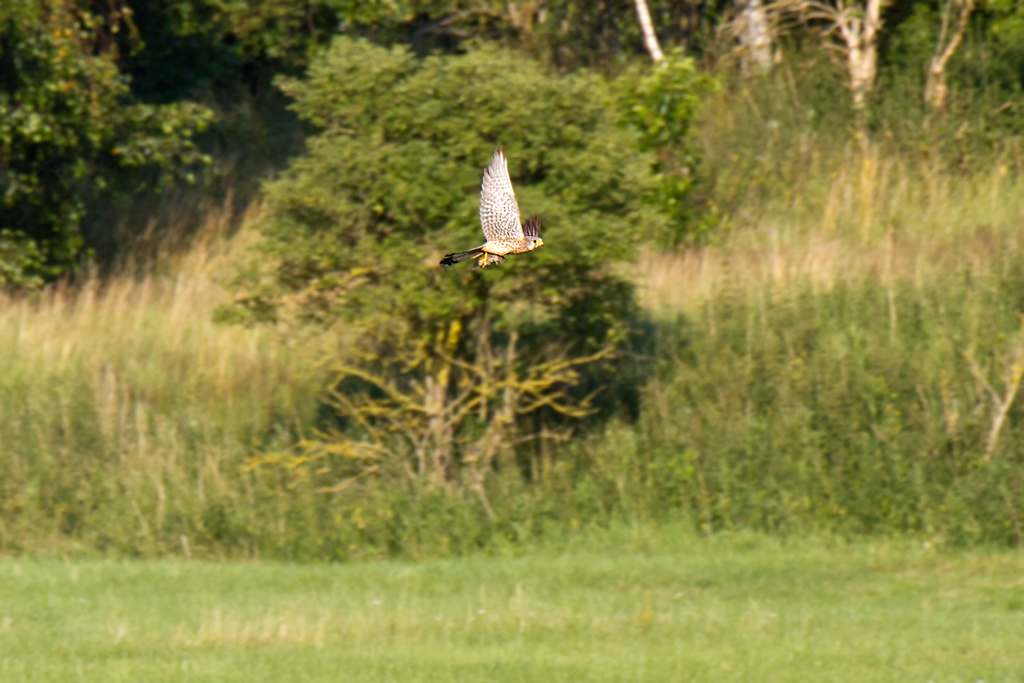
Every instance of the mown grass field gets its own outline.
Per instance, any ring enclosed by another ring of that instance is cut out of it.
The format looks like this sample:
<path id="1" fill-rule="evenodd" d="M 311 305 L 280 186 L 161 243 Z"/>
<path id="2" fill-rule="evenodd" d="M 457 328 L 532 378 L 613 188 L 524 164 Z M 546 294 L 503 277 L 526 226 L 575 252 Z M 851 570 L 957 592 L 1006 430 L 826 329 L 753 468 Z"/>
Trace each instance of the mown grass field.
<path id="1" fill-rule="evenodd" d="M 78 561 L 7 559 L 0 562 L 0 680 L 9 681 L 926 681 L 1020 681 L 1024 673 L 1024 556 L 1018 552 L 948 552 L 906 541 L 785 540 L 738 534 L 696 540 L 685 531 L 664 527 L 656 532 L 621 531 L 580 545 L 521 557 L 302 566 L 268 563 L 228 564 L 176 561 Z"/>

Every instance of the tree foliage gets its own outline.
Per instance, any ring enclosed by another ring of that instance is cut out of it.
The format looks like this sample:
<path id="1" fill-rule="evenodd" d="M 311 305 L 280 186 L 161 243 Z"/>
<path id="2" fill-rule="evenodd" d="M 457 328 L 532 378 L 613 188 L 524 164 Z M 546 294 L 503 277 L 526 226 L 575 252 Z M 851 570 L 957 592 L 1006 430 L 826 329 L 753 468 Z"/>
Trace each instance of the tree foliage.
<path id="1" fill-rule="evenodd" d="M 624 282 L 604 267 L 609 261 L 627 259 L 660 219 L 642 200 L 655 188 L 654 157 L 638 152 L 636 134 L 618 125 L 613 91 L 603 79 L 582 72 L 562 78 L 545 75 L 536 65 L 509 52 L 482 45 L 462 56 L 433 56 L 420 61 L 403 49 L 387 50 L 364 41 L 341 38 L 311 67 L 309 80 L 284 80 L 281 87 L 295 98 L 298 115 L 324 130 L 308 142 L 308 153 L 265 190 L 272 216 L 266 223 L 267 251 L 277 259 L 278 269 L 272 284 L 252 293 L 248 308 L 268 316 L 285 292 L 298 297 L 298 308 L 306 318 L 325 322 L 340 316 L 350 321 L 402 319 L 416 334 L 432 334 L 454 317 L 472 318 L 484 308 L 505 329 L 530 325 L 550 338 L 578 339 L 579 330 L 599 345 L 612 335 L 628 298 Z M 436 267 L 442 253 L 481 243 L 478 213 L 480 174 L 497 146 L 504 146 L 523 215 L 539 214 L 548 247 L 482 273 Z"/>
<path id="2" fill-rule="evenodd" d="M 639 132 L 622 121 L 622 98 L 632 90 L 583 71 L 562 77 L 548 74 L 520 54 L 477 43 L 465 54 L 417 58 L 406 49 L 387 49 L 342 36 L 310 68 L 308 79 L 281 81 L 301 117 L 323 130 L 308 141 L 308 152 L 265 190 L 268 206 L 263 251 L 273 268 L 243 281 L 246 289 L 235 307 L 221 313 L 231 319 L 268 320 L 293 312 L 298 318 L 321 325 L 342 324 L 363 331 L 359 361 L 339 371 L 340 397 L 384 391 L 383 397 L 358 403 L 346 397 L 344 438 L 380 441 L 380 422 L 402 420 L 396 410 L 410 412 L 423 427 L 404 441 L 411 462 L 443 463 L 450 476 L 457 476 L 460 454 L 486 450 L 482 438 L 508 452 L 526 414 L 579 417 L 586 412 L 587 398 L 571 389 L 580 379 L 573 359 L 607 357 L 609 349 L 626 338 L 633 307 L 632 290 L 613 265 L 631 258 L 637 245 L 657 233 L 666 222 L 656 201 L 659 184 L 656 155 L 642 150 Z M 523 218 L 536 213 L 544 223 L 545 247 L 483 270 L 438 267 L 442 254 L 480 245 L 479 189 L 482 170 L 498 145 L 504 147 Z M 447 451 L 445 457 L 413 457 L 420 439 Z M 433 429 L 430 415 L 447 422 L 444 430 Z M 503 425 L 500 436 L 492 435 L 483 425 Z M 392 425 L 388 439 L 409 430 Z M 530 374 L 546 366 L 552 373 Z"/>
<path id="3" fill-rule="evenodd" d="M 91 12 L 85 3 L 63 0 L 45 3 L 34 0 L 9 0 L 0 16 L 0 255 L 0 284 L 33 285 L 72 267 L 83 245 L 77 228 L 84 214 L 84 195 L 92 189 L 107 189 L 127 181 L 136 186 L 139 171 L 147 167 L 169 169 L 200 163 L 205 159 L 195 147 L 194 136 L 212 121 L 211 113 L 202 106 L 186 103 L 155 106 L 131 101 L 129 84 L 118 69 L 117 33 L 132 30 L 130 10 L 116 7 L 104 15 Z"/>
<path id="4" fill-rule="evenodd" d="M 674 245 L 684 237 L 700 237 L 706 226 L 696 221 L 690 196 L 697 177 L 699 158 L 690 139 L 690 132 L 704 96 L 716 89 L 717 82 L 697 69 L 693 59 L 687 57 L 678 49 L 673 49 L 662 62 L 653 69 L 646 69 L 621 80 L 626 84 L 621 100 L 624 106 L 625 119 L 640 135 L 640 145 L 645 151 L 657 151 L 658 191 L 655 202 L 668 219 L 661 241 Z"/>

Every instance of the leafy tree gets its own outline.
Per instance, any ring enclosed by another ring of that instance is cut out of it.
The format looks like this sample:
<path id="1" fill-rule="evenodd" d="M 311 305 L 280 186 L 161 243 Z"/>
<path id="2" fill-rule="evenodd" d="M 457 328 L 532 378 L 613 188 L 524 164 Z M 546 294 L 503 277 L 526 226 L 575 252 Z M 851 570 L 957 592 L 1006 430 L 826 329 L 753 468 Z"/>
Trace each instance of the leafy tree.
<path id="1" fill-rule="evenodd" d="M 274 315 L 283 294 L 299 295 L 298 309 L 306 319 L 324 322 L 398 316 L 415 332 L 432 335 L 449 315 L 474 315 L 487 297 L 488 311 L 510 325 L 512 310 L 556 336 L 590 329 L 596 344 L 606 340 L 619 316 L 605 314 L 606 306 L 620 307 L 619 297 L 601 297 L 603 288 L 621 289 L 621 280 L 599 267 L 609 260 L 626 259 L 659 220 L 652 211 L 645 214 L 641 198 L 654 189 L 653 158 L 636 153 L 637 136 L 618 125 L 612 92 L 603 79 L 585 74 L 554 78 L 513 54 L 481 45 L 465 55 L 417 59 L 404 49 L 386 50 L 363 40 L 338 38 L 326 55 L 311 66 L 309 80 L 284 79 L 281 87 L 296 99 L 295 111 L 324 132 L 310 139 L 308 153 L 265 190 L 272 212 L 264 227 L 269 239 L 265 248 L 279 263 L 274 282 L 245 301 L 261 316 Z M 480 176 L 496 146 L 505 147 L 522 212 L 539 214 L 557 248 L 547 248 L 481 273 L 436 267 L 442 253 L 482 241 L 477 216 Z M 579 329 L 564 327 L 570 312 L 578 314 Z M 534 299 L 530 312 L 518 312 L 523 301 Z"/>
<path id="2" fill-rule="evenodd" d="M 196 148 L 193 137 L 212 121 L 211 112 L 188 102 L 157 106 L 132 102 L 128 82 L 118 69 L 117 33 L 132 30 L 130 12 L 114 4 L 106 14 L 96 14 L 75 0 L 57 0 L 45 3 L 34 0 L 8 0 L 0 16 L 0 193 L 0 285 L 32 286 L 68 270 L 75 262 L 84 244 L 77 228 L 84 214 L 84 194 L 98 188 L 139 187 L 142 169 L 173 169 L 205 161 Z"/>
<path id="3" fill-rule="evenodd" d="M 607 357 L 609 349 L 626 337 L 633 304 L 632 290 L 613 265 L 631 258 L 638 243 L 657 233 L 665 221 L 654 201 L 659 187 L 655 155 L 640 150 L 640 136 L 620 121 L 619 93 L 602 77 L 580 72 L 562 77 L 548 75 L 520 54 L 475 44 L 463 55 L 416 58 L 405 49 L 387 49 L 341 36 L 311 66 L 308 80 L 283 79 L 280 86 L 295 99 L 295 111 L 323 131 L 308 141 L 308 151 L 281 178 L 267 185 L 264 255 L 271 267 L 241 280 L 244 288 L 235 306 L 220 313 L 227 320 L 274 320 L 290 313 L 319 325 L 341 324 L 361 332 L 360 354 L 340 365 L 335 404 L 344 419 L 317 458 L 337 458 L 336 466 L 319 469 L 330 480 L 352 464 L 382 457 L 404 465 L 394 468 L 446 481 L 459 477 L 458 463 L 483 462 L 511 450 L 515 434 L 537 436 L 537 418 L 582 415 L 590 404 L 573 386 L 579 382 L 578 364 Z M 437 266 L 442 254 L 481 243 L 478 213 L 481 171 L 498 145 L 504 146 L 523 217 L 537 213 L 544 223 L 545 247 L 481 271 Z M 421 426 L 410 430 L 402 412 L 418 415 Z M 414 457 L 425 448 L 440 456 Z M 504 425 L 497 437 L 489 428 Z"/>
<path id="4" fill-rule="evenodd" d="M 618 0 L 596 3 L 586 0 L 391 0 L 387 2 L 356 0 L 182 0 L 159 3 L 154 0 L 130 0 L 135 12 L 160 19 L 150 24 L 147 42 L 165 42 L 165 36 L 156 36 L 161 29 L 179 39 L 202 37 L 207 45 L 220 45 L 246 59 L 271 60 L 281 69 L 307 64 L 311 55 L 338 33 L 371 38 L 377 45 L 408 44 L 420 55 L 435 51 L 453 52 L 467 39 L 485 39 L 522 50 L 565 69 L 589 66 L 604 69 L 612 67 L 621 54 L 641 53 L 644 47 L 633 0 Z M 729 2 L 649 0 L 654 29 L 668 46 L 696 47 L 702 34 L 710 34 L 709 24 L 725 12 Z M 188 60 L 191 56 L 183 53 L 175 59 Z"/>
<path id="5" fill-rule="evenodd" d="M 520 31 L 520 41 L 534 47 L 534 51 L 562 68 L 584 66 L 606 69 L 621 62 L 621 55 L 644 54 L 645 42 L 638 19 L 636 0 L 610 0 L 606 2 L 594 2 L 587 0 L 552 0 L 542 3 L 524 0 L 515 4 L 534 8 L 534 22 L 529 26 L 530 34 Z M 666 52 L 673 47 L 684 48 L 692 54 L 699 52 L 714 36 L 714 24 L 727 13 L 729 2 L 698 0 L 646 0 L 654 31 Z"/>
<path id="6" fill-rule="evenodd" d="M 680 49 L 674 48 L 655 67 L 629 73 L 621 79 L 624 85 L 620 97 L 626 122 L 640 134 L 639 142 L 642 149 L 657 151 L 658 193 L 652 198 L 662 213 L 668 217 L 663 234 L 658 236 L 663 244 L 676 245 L 685 237 L 700 238 L 709 228 L 711 223 L 698 221 L 690 196 L 697 177 L 699 158 L 690 140 L 690 130 L 699 110 L 703 96 L 717 88 L 717 82 L 699 71 L 691 58 L 684 57 Z"/>

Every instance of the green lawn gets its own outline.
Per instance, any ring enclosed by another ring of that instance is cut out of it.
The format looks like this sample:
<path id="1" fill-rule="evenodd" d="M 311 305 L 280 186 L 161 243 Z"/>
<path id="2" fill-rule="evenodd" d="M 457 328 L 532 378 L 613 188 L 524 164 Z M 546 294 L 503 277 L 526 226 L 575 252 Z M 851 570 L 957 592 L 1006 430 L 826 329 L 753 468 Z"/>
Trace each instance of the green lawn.
<path id="1" fill-rule="evenodd" d="M 346 566 L 292 566 L 277 564 L 209 564 L 179 561 L 77 561 L 0 559 L 0 681 L 690 681 L 1024 681 L 1024 553 L 936 552 L 917 543 L 781 541 L 748 535 L 699 540 L 631 539 L 523 557 L 355 564 Z"/>

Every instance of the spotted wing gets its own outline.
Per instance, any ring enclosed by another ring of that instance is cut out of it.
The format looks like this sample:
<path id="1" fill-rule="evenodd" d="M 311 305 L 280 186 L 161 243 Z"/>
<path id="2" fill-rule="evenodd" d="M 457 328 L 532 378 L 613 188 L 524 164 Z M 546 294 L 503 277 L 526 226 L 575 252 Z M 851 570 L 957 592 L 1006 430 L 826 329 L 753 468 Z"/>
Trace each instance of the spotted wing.
<path id="1" fill-rule="evenodd" d="M 526 237 L 540 237 L 541 224 L 537 216 L 532 216 L 523 224 L 522 228 L 523 232 Z"/>
<path id="2" fill-rule="evenodd" d="M 495 241 L 523 239 L 524 235 L 519 218 L 519 211 L 507 168 L 507 160 L 499 147 L 495 152 L 489 165 L 484 171 L 481 188 L 480 218 L 483 232 L 487 241 Z"/>

